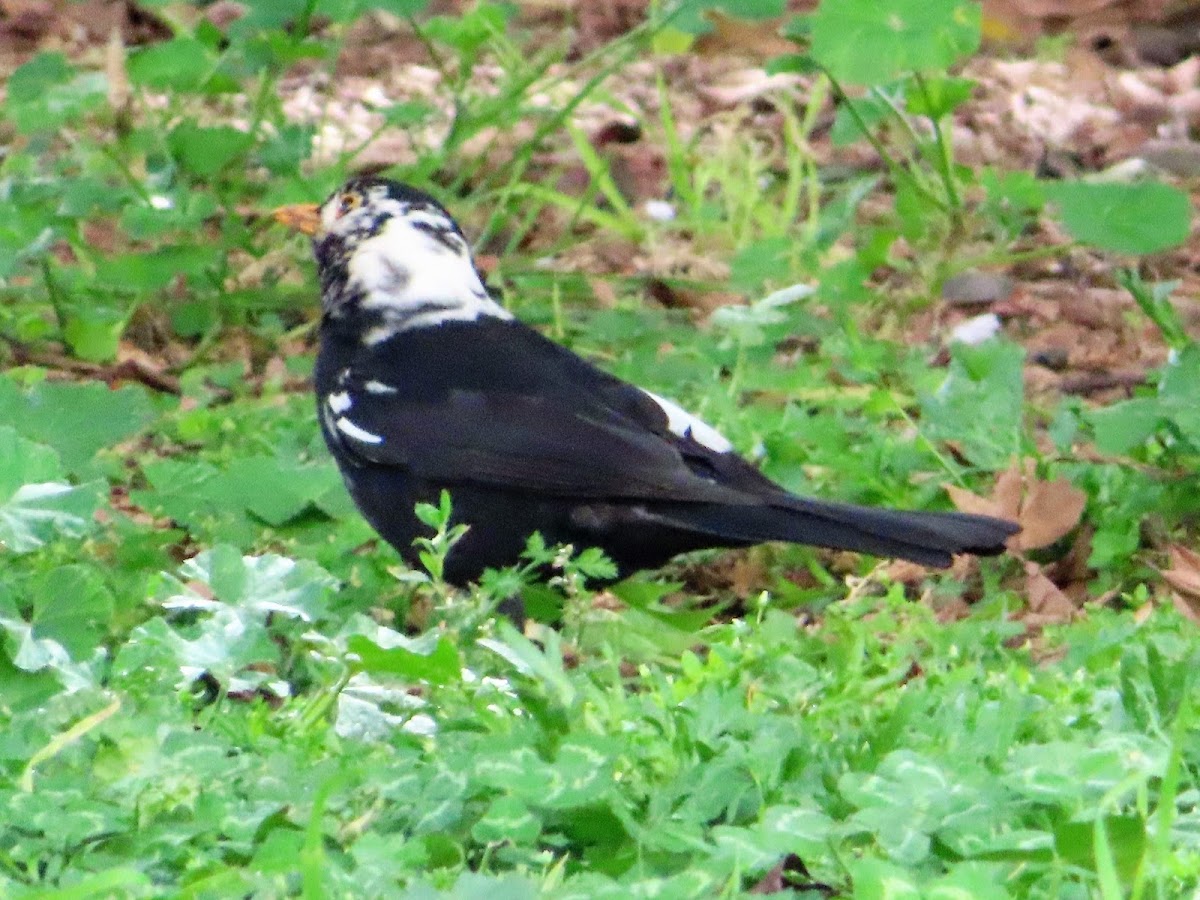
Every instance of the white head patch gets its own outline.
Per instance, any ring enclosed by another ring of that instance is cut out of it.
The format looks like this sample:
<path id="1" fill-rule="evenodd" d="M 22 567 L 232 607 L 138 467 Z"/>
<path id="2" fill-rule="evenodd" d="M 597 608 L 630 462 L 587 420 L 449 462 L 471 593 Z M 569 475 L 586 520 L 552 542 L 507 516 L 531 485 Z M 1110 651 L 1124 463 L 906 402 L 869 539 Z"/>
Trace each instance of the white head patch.
<path id="1" fill-rule="evenodd" d="M 350 258 L 349 267 L 350 286 L 361 288 L 365 296 L 360 307 L 383 312 L 386 325 L 390 319 L 401 330 L 438 325 L 446 321 L 470 321 L 485 316 L 512 318 L 510 314 L 491 299 L 479 278 L 464 240 L 439 217 L 423 209 L 392 217 L 386 222 L 379 234 L 360 243 Z"/>
<path id="2" fill-rule="evenodd" d="M 484 316 L 508 319 L 512 316 L 490 297 L 475 268 L 468 245 L 454 222 L 434 205 L 409 202 L 389 195 L 383 186 L 370 190 L 361 203 L 346 211 L 336 194 L 321 210 L 322 230 L 326 234 L 361 235 L 351 246 L 346 271 L 348 292 L 361 298 L 359 308 L 380 314 L 381 323 L 363 336 L 366 343 L 376 343 L 404 330 L 438 325 L 447 321 L 471 321 Z"/>

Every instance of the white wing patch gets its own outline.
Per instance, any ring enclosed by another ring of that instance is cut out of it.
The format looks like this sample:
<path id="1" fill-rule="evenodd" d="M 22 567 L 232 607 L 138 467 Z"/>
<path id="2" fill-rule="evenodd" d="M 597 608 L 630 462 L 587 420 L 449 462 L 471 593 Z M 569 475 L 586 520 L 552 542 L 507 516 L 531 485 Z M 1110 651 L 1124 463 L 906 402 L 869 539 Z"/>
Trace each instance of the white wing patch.
<path id="1" fill-rule="evenodd" d="M 336 419 L 335 425 L 337 429 L 347 436 L 362 443 L 373 444 L 379 444 L 383 441 L 382 437 L 367 431 L 343 416 Z"/>
<path id="2" fill-rule="evenodd" d="M 338 415 L 350 409 L 352 405 L 352 401 L 348 392 L 344 391 L 329 394 L 326 401 L 331 412 Z"/>
<path id="3" fill-rule="evenodd" d="M 379 395 L 394 394 L 398 392 L 397 388 L 377 380 L 370 380 L 364 383 L 365 390 L 369 393 Z"/>
<path id="4" fill-rule="evenodd" d="M 705 447 L 719 453 L 725 453 L 733 450 L 733 445 L 714 428 L 689 413 L 674 403 L 652 392 L 642 389 L 658 405 L 667 416 L 668 420 L 667 428 L 675 435 L 685 438 L 689 437 Z"/>

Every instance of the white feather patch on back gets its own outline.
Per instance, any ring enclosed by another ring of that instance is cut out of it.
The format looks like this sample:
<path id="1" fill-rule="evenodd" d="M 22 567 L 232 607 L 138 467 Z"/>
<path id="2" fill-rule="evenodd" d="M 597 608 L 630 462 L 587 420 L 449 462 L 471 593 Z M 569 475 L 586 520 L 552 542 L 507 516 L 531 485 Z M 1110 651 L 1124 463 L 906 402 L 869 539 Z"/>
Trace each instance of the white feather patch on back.
<path id="1" fill-rule="evenodd" d="M 348 392 L 343 391 L 329 394 L 326 401 L 331 411 L 335 414 L 340 414 L 350 409 L 352 405 L 352 401 Z"/>
<path id="2" fill-rule="evenodd" d="M 686 411 L 674 403 L 652 392 L 642 389 L 663 411 L 667 415 L 668 421 L 667 427 L 672 433 L 680 437 L 689 437 L 705 447 L 719 453 L 725 453 L 733 450 L 733 445 L 714 428 Z"/>
<path id="3" fill-rule="evenodd" d="M 338 430 L 347 436 L 362 443 L 375 444 L 379 444 L 383 441 L 382 437 L 367 431 L 343 416 L 336 419 L 335 424 Z"/>

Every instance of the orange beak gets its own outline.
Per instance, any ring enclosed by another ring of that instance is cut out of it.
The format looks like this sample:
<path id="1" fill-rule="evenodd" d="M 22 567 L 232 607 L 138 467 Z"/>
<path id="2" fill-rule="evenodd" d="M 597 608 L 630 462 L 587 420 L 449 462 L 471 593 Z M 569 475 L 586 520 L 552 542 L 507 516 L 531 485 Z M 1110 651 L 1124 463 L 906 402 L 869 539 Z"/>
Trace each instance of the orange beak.
<path id="1" fill-rule="evenodd" d="M 291 229 L 307 235 L 314 235 L 319 229 L 321 222 L 318 204 L 308 203 L 306 204 L 296 204 L 279 207 L 272 212 L 272 217 L 278 222 Z"/>

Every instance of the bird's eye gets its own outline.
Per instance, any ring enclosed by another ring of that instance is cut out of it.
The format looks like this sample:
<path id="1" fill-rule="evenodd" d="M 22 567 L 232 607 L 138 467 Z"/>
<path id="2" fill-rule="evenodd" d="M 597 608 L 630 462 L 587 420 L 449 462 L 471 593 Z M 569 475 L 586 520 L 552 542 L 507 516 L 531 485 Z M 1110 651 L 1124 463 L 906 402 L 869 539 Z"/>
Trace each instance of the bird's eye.
<path id="1" fill-rule="evenodd" d="M 360 205 L 361 201 L 359 195 L 352 193 L 347 193 L 342 196 L 338 204 L 337 211 L 338 217 L 342 217 Z"/>

